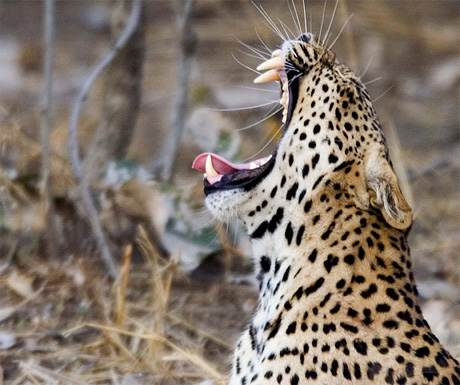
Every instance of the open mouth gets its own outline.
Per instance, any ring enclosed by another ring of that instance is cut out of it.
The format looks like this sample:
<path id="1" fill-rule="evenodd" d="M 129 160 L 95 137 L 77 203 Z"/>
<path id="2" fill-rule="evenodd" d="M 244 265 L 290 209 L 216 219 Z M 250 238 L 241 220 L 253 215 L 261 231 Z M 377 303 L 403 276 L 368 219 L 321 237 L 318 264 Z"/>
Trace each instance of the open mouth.
<path id="1" fill-rule="evenodd" d="M 258 159 L 252 162 L 236 164 L 229 161 L 218 155 L 211 153 L 205 153 L 198 156 L 193 163 L 192 168 L 204 173 L 204 190 L 206 195 L 215 191 L 239 188 L 250 189 L 262 180 L 271 170 L 275 162 L 275 156 L 270 156 Z M 292 112 L 292 104 L 293 96 L 288 77 L 285 71 L 283 53 L 278 49 L 272 53 L 272 57 L 257 67 L 257 71 L 266 71 L 254 80 L 254 83 L 265 83 L 273 81 L 279 81 L 281 86 L 281 94 L 280 103 L 283 107 L 283 116 L 282 121 L 286 128 L 289 123 Z"/>

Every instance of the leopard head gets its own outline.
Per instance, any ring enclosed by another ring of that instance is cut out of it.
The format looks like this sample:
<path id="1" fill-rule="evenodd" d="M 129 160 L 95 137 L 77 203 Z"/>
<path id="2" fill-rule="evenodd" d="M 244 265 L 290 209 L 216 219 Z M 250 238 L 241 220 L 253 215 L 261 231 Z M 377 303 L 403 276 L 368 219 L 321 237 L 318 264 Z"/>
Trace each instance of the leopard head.
<path id="1" fill-rule="evenodd" d="M 347 203 L 364 210 L 375 211 L 391 226 L 397 229 L 408 229 L 412 220 L 411 210 L 401 192 L 389 158 L 381 127 L 364 84 L 349 68 L 339 62 L 334 54 L 312 34 L 306 33 L 296 39 L 284 42 L 281 47 L 272 53 L 272 57 L 257 68 L 265 72 L 256 79 L 256 83 L 279 81 L 281 89 L 281 103 L 284 108 L 283 117 L 283 134 L 274 155 L 246 164 L 234 164 L 212 153 L 202 154 L 195 159 L 193 167 L 205 174 L 204 185 L 207 206 L 213 215 L 220 220 L 227 220 L 236 214 L 245 222 L 252 237 L 261 237 L 268 233 L 273 233 L 284 218 L 301 223 L 308 214 L 308 204 L 323 195 L 325 190 L 335 191 Z"/>

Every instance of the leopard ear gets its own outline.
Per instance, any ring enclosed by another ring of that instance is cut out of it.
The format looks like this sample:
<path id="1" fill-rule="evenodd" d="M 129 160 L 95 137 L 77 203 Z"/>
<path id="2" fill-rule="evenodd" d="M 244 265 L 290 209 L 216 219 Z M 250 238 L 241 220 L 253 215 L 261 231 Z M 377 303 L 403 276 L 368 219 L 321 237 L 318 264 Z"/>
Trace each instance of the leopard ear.
<path id="1" fill-rule="evenodd" d="M 412 223 L 412 212 L 411 208 L 405 199 L 401 191 L 395 174 L 385 155 L 380 151 L 371 150 L 365 161 L 365 169 L 367 190 L 369 195 L 369 202 L 371 206 L 381 211 L 384 218 L 392 227 L 399 229 L 407 229 Z"/>

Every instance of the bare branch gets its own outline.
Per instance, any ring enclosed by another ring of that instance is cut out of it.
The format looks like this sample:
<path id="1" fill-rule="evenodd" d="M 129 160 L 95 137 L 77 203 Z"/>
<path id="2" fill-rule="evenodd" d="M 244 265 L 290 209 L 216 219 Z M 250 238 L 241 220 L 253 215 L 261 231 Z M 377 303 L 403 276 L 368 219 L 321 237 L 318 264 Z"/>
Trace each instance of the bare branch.
<path id="1" fill-rule="evenodd" d="M 89 187 L 83 177 L 81 160 L 79 155 L 78 148 L 77 128 L 82 105 L 87 96 L 90 89 L 95 81 L 113 60 L 117 55 L 120 50 L 124 47 L 136 29 L 139 23 L 143 5 L 143 0 L 134 0 L 132 11 L 124 29 L 114 46 L 106 56 L 98 63 L 89 76 L 75 99 L 70 118 L 68 130 L 69 134 L 70 157 L 74 176 L 78 184 L 84 205 L 102 258 L 112 277 L 116 277 L 117 269 L 111 253 L 106 241 L 96 208 L 90 193 Z"/>
<path id="2" fill-rule="evenodd" d="M 124 157 L 130 144 L 135 128 L 141 98 L 142 70 L 144 60 L 145 44 L 145 12 L 141 12 L 140 20 L 135 30 L 126 44 L 119 52 L 117 56 L 107 69 L 104 79 L 106 91 L 104 97 L 104 104 L 103 113 L 96 131 L 86 151 L 83 163 L 83 172 L 85 180 L 90 185 L 99 178 L 108 162 L 113 159 L 120 159 Z M 126 24 L 126 20 L 129 16 L 128 2 L 124 0 L 119 0 L 115 7 L 112 25 L 112 35 L 117 37 Z"/>
<path id="3" fill-rule="evenodd" d="M 50 257 L 57 257 L 57 245 L 62 246 L 62 239 L 55 218 L 55 211 L 51 189 L 51 161 L 50 138 L 52 122 L 52 97 L 53 83 L 55 35 L 55 0 L 46 0 L 44 3 L 44 44 L 45 48 L 44 65 L 44 87 L 41 113 L 40 134 L 41 156 L 41 177 L 39 189 L 46 208 L 46 219 L 48 225 L 45 234 L 47 252 Z"/>
<path id="4" fill-rule="evenodd" d="M 172 107 L 170 119 L 170 129 L 165 148 L 165 152 L 163 156 L 163 164 L 161 176 L 164 181 L 170 181 L 173 175 L 172 170 L 173 170 L 185 123 L 185 119 L 187 107 L 188 86 L 193 58 L 197 42 L 196 36 L 192 29 L 192 13 L 194 4 L 194 0 L 186 0 L 181 13 L 179 16 L 179 23 L 181 31 L 180 48 L 180 53 L 178 69 L 178 81 L 172 103 Z"/>

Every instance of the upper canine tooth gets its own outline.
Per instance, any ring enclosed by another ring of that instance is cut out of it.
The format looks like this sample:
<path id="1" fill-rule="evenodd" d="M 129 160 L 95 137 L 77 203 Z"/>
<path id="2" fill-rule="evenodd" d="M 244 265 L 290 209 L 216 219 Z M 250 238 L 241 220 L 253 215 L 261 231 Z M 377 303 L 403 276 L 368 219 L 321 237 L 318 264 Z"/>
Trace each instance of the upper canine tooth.
<path id="1" fill-rule="evenodd" d="M 251 170 L 256 168 L 259 167 L 255 162 L 251 162 L 249 166 L 250 171 Z"/>
<path id="2" fill-rule="evenodd" d="M 280 77 L 277 70 L 276 69 L 272 69 L 267 72 L 262 74 L 254 80 L 254 83 L 264 83 L 274 81 L 281 81 Z"/>
<path id="3" fill-rule="evenodd" d="M 211 156 L 209 154 L 207 157 L 205 166 L 206 174 L 209 177 L 214 177 L 219 176 L 219 175 L 215 169 L 214 169 Z"/>
<path id="4" fill-rule="evenodd" d="M 257 68 L 258 71 L 267 70 L 277 68 L 282 68 L 284 64 L 283 61 L 283 60 L 280 56 L 276 56 L 269 59 L 259 65 Z"/>
<path id="5" fill-rule="evenodd" d="M 280 49 L 278 49 L 272 52 L 272 58 L 275 57 L 280 57 L 282 54 L 282 50 Z"/>

